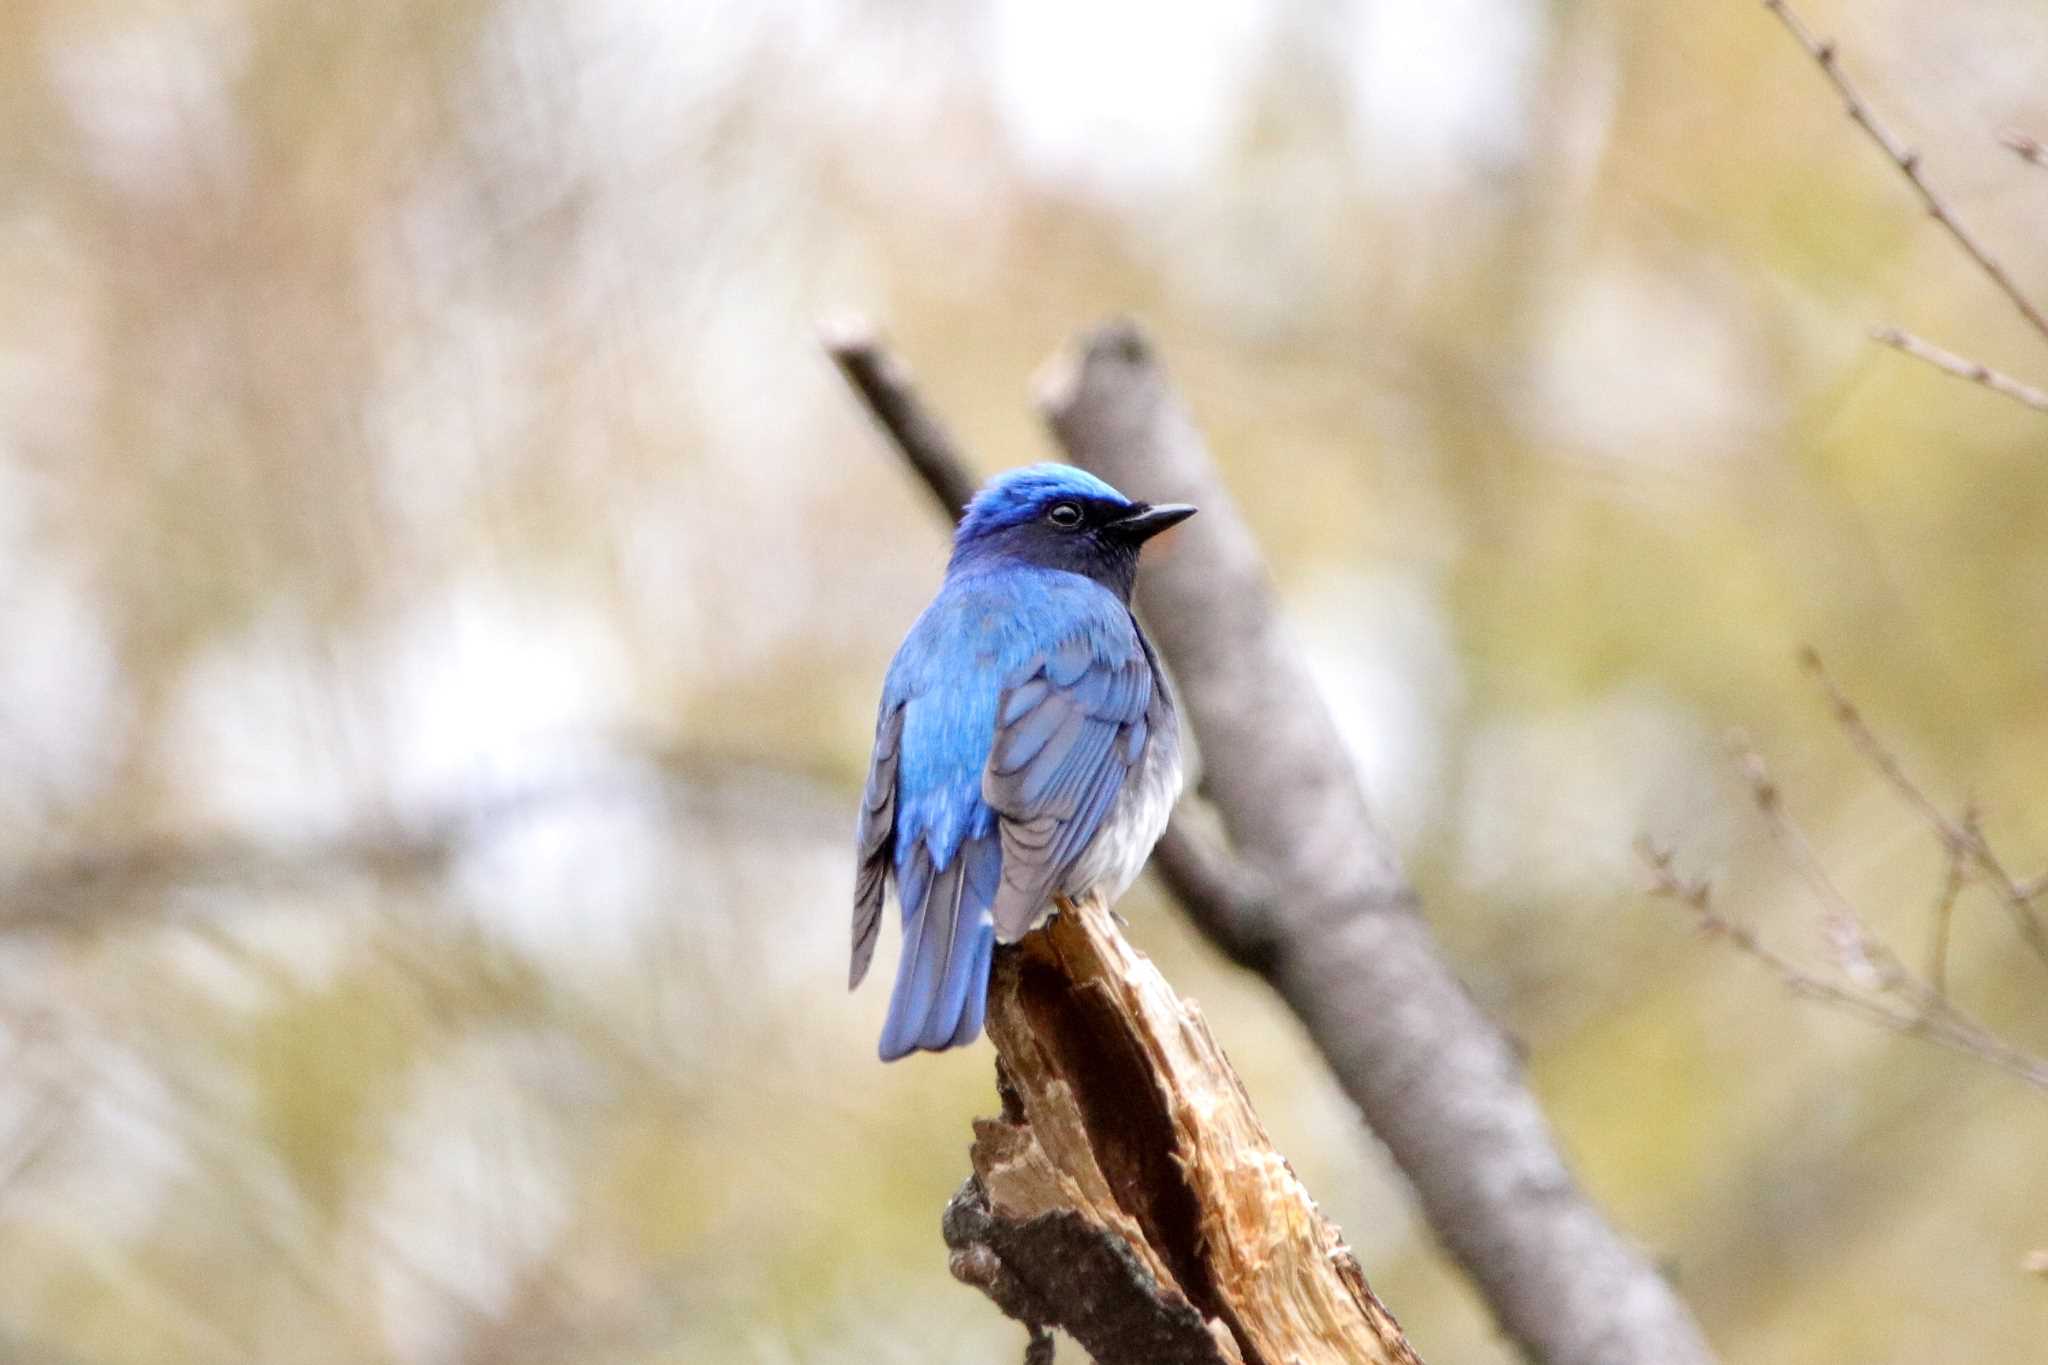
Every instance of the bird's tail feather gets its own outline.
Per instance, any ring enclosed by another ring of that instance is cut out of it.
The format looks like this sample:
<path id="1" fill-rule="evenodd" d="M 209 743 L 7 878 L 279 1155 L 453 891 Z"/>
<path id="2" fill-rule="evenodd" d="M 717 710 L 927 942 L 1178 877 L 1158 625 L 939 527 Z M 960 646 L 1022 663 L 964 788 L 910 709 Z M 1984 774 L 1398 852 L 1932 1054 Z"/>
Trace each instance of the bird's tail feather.
<path id="1" fill-rule="evenodd" d="M 988 913 L 999 879 L 1000 853 L 992 837 L 966 840 L 951 864 L 927 877 L 912 876 L 898 882 L 922 890 L 907 909 L 902 954 L 879 1049 L 883 1061 L 895 1060 L 919 1048 L 936 1051 L 970 1043 L 980 1034 L 995 934 Z"/>

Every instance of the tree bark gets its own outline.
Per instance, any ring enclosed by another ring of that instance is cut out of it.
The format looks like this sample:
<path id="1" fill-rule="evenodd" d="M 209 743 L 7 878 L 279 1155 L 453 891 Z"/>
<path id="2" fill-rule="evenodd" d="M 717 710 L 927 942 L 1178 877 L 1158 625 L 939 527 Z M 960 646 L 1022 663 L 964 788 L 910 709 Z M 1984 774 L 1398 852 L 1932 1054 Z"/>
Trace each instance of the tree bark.
<path id="1" fill-rule="evenodd" d="M 1283 622 L 1257 543 L 1222 482 L 1192 418 L 1134 325 L 1117 321 L 1095 330 L 1045 371 L 1038 404 L 1069 457 L 1134 497 L 1198 505 L 1175 553 L 1140 573 L 1139 600 L 1149 632 L 1168 664 L 1203 757 L 1202 791 L 1220 815 L 1242 869 L 1222 876 L 1228 854 L 1155 859 L 1198 924 L 1242 930 L 1226 947 L 1242 961 L 1247 952 L 1295 1013 L 1416 1191 L 1433 1230 L 1478 1286 L 1503 1328 L 1532 1359 L 1560 1365 L 1705 1365 L 1713 1356 L 1686 1306 L 1641 1251 L 1622 1238 L 1575 1182 L 1508 1040 L 1447 966 L 1389 841 L 1374 820 L 1332 721 Z"/>
<path id="2" fill-rule="evenodd" d="M 1392 1316 L 1371 1292 L 1354 1257 L 1278 1152 L 1198 1008 L 1177 996 L 1149 960 L 1126 943 L 1101 902 L 1090 900 L 1063 908 L 1047 927 L 998 957 L 991 984 L 987 1027 L 998 1054 L 1005 1113 L 976 1123 L 973 1178 L 948 1211 L 946 1229 L 955 1273 L 1034 1328 L 1062 1326 L 1102 1365 L 1421 1365 Z"/>

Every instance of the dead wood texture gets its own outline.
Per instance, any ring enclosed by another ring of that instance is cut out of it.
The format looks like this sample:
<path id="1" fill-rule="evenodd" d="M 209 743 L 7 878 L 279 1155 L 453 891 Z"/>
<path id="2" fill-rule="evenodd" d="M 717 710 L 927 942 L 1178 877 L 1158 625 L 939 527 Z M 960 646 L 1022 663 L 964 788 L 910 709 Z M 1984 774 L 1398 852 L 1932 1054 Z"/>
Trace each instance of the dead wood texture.
<path id="1" fill-rule="evenodd" d="M 1006 1312 L 1036 1326 L 1062 1326 L 1102 1365 L 1178 1362 L 1226 1365 L 1284 1365 L 1350 1362 L 1420 1365 L 1392 1316 L 1372 1293 L 1354 1257 L 1279 1154 L 1197 1006 L 1178 997 L 1149 960 L 1128 945 L 1099 901 L 1083 901 L 997 960 L 987 1022 L 1003 1078 L 1005 1114 L 976 1122 L 974 1177 L 948 1211 L 946 1230 L 956 1275 L 986 1290 Z"/>

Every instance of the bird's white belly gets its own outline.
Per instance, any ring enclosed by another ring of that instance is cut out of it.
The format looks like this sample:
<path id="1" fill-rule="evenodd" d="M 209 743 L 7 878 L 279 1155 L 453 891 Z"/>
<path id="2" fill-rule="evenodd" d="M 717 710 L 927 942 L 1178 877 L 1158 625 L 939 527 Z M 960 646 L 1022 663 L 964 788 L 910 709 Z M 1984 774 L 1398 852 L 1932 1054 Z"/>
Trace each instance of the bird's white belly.
<path id="1" fill-rule="evenodd" d="M 1169 713 L 1162 733 L 1155 733 L 1137 768 L 1127 778 L 1099 832 L 1076 861 L 1063 888 L 1069 898 L 1077 898 L 1091 891 L 1100 892 L 1109 904 L 1119 899 L 1138 876 L 1165 827 L 1183 786 L 1176 718 Z"/>

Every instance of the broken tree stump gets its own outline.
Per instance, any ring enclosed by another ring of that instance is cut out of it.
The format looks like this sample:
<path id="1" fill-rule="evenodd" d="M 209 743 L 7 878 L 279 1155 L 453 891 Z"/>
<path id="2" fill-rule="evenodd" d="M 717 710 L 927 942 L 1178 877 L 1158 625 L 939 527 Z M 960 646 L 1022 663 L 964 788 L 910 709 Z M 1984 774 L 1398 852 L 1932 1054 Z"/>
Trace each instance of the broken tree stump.
<path id="1" fill-rule="evenodd" d="M 1373 1294 L 1350 1250 L 1279 1153 L 1197 1006 L 1178 997 L 1148 958 L 1130 947 L 1099 900 L 1064 907 L 1048 926 L 996 956 L 986 1025 L 997 1050 L 1004 1114 L 975 1122 L 974 1174 L 946 1212 L 945 1228 L 956 1276 L 984 1290 L 1006 1312 L 1036 1329 L 1065 1329 L 1102 1365 L 1312 1365 L 1361 1362 L 1421 1365 L 1393 1317 Z"/>

